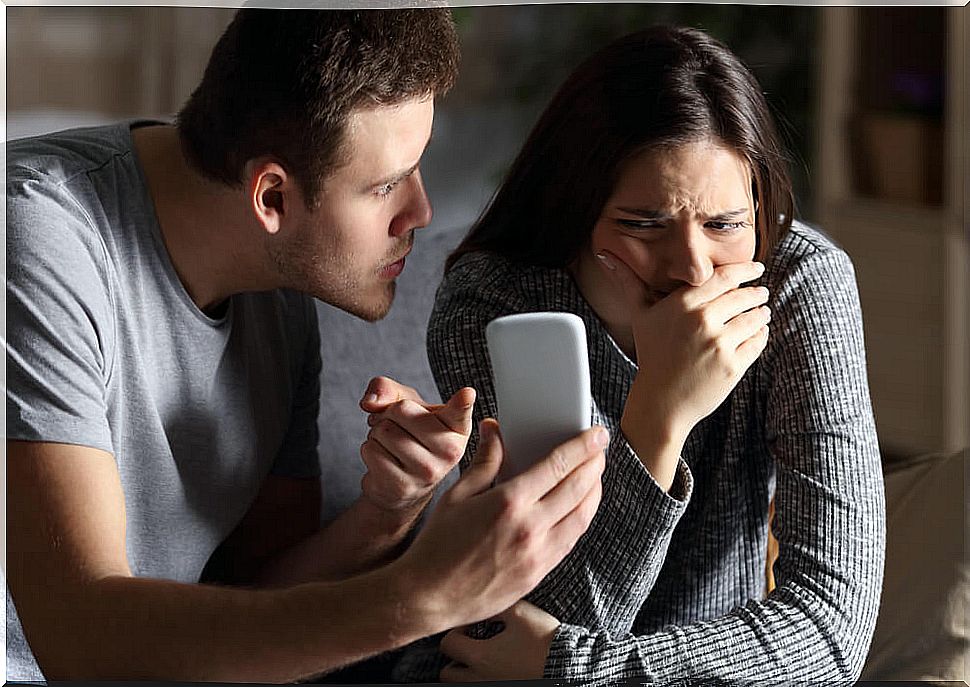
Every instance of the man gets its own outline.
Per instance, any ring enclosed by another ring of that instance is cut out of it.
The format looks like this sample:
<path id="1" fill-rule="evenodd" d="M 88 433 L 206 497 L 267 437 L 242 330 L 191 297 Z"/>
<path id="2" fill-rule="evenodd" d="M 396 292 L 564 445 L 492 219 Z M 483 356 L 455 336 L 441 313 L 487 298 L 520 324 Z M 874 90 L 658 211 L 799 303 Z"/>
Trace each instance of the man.
<path id="1" fill-rule="evenodd" d="M 369 320 L 386 314 L 415 229 L 430 222 L 431 212 L 418 164 L 430 137 L 434 96 L 446 92 L 456 75 L 457 42 L 447 10 L 333 12 L 243 10 L 219 40 L 199 88 L 179 115 L 177 128 L 148 122 L 72 131 L 8 146 L 7 194 L 8 316 L 8 678 L 292 681 L 313 676 L 440 631 L 495 615 L 526 593 L 564 556 L 587 527 L 599 501 L 605 431 L 596 428 L 565 444 L 523 476 L 490 489 L 503 455 L 495 423 L 487 420 L 472 469 L 447 493 L 408 549 L 403 545 L 441 478 L 463 455 L 475 392 L 465 388 L 443 405 L 426 405 L 413 390 L 382 377 L 371 382 L 361 403 L 373 426 L 360 452 L 368 468 L 357 503 L 320 532 L 316 420 L 320 364 L 315 309 L 307 293 Z"/>

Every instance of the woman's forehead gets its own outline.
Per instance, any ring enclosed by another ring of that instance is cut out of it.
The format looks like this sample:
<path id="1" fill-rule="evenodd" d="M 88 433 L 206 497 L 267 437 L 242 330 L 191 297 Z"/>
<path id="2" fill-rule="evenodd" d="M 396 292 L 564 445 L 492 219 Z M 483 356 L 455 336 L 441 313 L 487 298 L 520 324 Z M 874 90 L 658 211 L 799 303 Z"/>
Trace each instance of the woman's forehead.
<path id="1" fill-rule="evenodd" d="M 622 168 L 613 193 L 612 202 L 647 204 L 644 208 L 658 211 L 688 206 L 701 211 L 721 212 L 749 204 L 751 197 L 751 173 L 747 162 L 733 151 L 719 144 L 706 140 L 675 146 L 646 150 L 630 159 Z"/>

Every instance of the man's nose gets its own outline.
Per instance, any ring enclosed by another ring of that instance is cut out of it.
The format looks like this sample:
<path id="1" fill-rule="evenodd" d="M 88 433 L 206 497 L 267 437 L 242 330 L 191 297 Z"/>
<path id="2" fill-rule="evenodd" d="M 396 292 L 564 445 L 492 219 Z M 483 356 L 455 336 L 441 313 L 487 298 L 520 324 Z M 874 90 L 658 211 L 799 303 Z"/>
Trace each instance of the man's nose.
<path id="1" fill-rule="evenodd" d="M 679 228 L 671 238 L 670 243 L 667 247 L 667 276 L 672 280 L 693 286 L 697 286 L 705 282 L 713 275 L 714 267 L 707 240 L 702 231 L 694 228 Z"/>
<path id="2" fill-rule="evenodd" d="M 402 210 L 401 215 L 396 223 L 397 231 L 391 232 L 397 235 L 403 234 L 413 230 L 425 227 L 430 223 L 433 216 L 433 209 L 423 184 L 423 180 L 418 169 L 413 174 L 405 180 L 408 185 L 408 203 Z"/>

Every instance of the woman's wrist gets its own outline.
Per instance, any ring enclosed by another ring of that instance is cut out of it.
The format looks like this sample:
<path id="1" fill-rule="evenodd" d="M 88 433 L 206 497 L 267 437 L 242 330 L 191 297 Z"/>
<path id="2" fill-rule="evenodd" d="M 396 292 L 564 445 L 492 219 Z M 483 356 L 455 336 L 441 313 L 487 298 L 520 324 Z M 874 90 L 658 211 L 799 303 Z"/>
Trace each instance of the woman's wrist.
<path id="1" fill-rule="evenodd" d="M 674 481 L 680 457 L 689 429 L 685 429 L 678 423 L 667 418 L 657 419 L 650 418 L 648 414 L 633 412 L 627 407 L 621 420 L 621 429 L 627 441 L 642 463 L 665 492 L 669 491 Z"/>

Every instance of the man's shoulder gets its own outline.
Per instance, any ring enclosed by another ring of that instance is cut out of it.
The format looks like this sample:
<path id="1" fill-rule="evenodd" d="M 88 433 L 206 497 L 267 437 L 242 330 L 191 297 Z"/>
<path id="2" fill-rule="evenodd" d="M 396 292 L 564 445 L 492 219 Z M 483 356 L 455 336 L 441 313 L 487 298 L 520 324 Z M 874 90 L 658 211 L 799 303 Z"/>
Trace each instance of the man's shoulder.
<path id="1" fill-rule="evenodd" d="M 84 175 L 102 167 L 116 157 L 131 153 L 128 122 L 102 126 L 71 129 L 10 141 L 7 147 L 6 165 L 8 193 L 16 191 L 18 183 L 29 181 L 45 183 L 51 185 L 62 185 L 84 179 Z"/>
<path id="2" fill-rule="evenodd" d="M 132 144 L 129 121 L 103 126 L 72 129 L 11 141 L 8 146 L 6 165 L 6 206 L 8 245 L 22 246 L 29 251 L 50 251 L 51 244 L 82 242 L 100 261 L 112 253 L 124 228 L 152 222 L 154 214 Z"/>
<path id="3" fill-rule="evenodd" d="M 303 337 L 317 332 L 318 320 L 316 308 L 316 300 L 308 294 L 293 289 L 275 289 L 267 291 L 250 292 L 239 294 L 233 298 L 238 302 L 235 308 L 238 316 L 250 322 L 252 326 L 263 331 L 263 337 L 274 331 L 285 337 Z"/>

